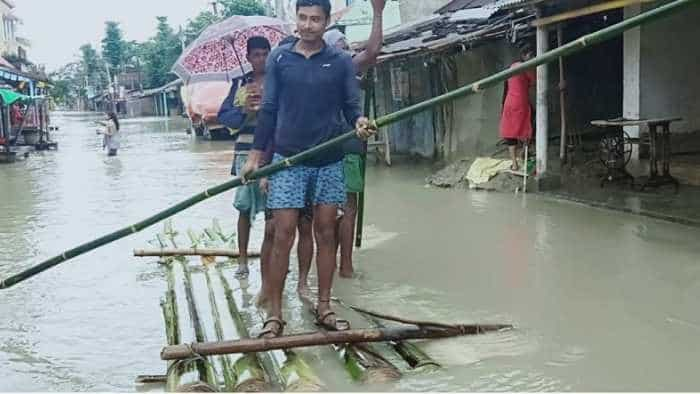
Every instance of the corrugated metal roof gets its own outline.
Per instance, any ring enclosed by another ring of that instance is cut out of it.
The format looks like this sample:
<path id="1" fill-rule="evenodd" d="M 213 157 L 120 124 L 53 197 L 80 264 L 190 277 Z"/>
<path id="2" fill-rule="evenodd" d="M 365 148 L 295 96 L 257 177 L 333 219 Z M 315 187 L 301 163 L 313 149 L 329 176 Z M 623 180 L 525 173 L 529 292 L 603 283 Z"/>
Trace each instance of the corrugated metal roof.
<path id="1" fill-rule="evenodd" d="M 540 3 L 546 0 L 496 0 L 491 6 L 499 9 L 510 8 L 524 5 L 529 4 L 533 4 Z"/>
<path id="2" fill-rule="evenodd" d="M 455 12 L 463 9 L 470 8 L 476 8 L 483 7 L 495 2 L 497 0 L 453 0 L 453 1 L 444 6 L 435 12 L 442 14 Z"/>
<path id="3" fill-rule="evenodd" d="M 478 8 L 470 8 L 457 11 L 453 13 L 450 17 L 449 21 L 452 22 L 481 21 L 489 18 L 498 11 L 496 8 L 486 7 L 480 7 Z"/>
<path id="4" fill-rule="evenodd" d="M 509 8 L 527 4 L 532 4 L 544 1 L 546 0 L 454 0 L 452 1 L 435 12 L 440 14 L 457 12 L 457 11 L 466 9 L 483 7 L 484 8 L 492 8 L 498 10 L 505 8 Z"/>
<path id="5" fill-rule="evenodd" d="M 517 33 L 520 37 L 524 31 L 532 30 L 529 26 L 529 21 L 535 17 L 531 11 L 524 9 L 497 15 L 498 9 L 490 7 L 479 7 L 456 12 L 451 15 L 434 15 L 424 20 L 401 26 L 386 37 L 378 62 L 382 62 L 392 59 L 426 53 L 441 51 L 451 46 L 462 45 L 470 47 L 487 40 L 508 38 L 513 40 Z"/>

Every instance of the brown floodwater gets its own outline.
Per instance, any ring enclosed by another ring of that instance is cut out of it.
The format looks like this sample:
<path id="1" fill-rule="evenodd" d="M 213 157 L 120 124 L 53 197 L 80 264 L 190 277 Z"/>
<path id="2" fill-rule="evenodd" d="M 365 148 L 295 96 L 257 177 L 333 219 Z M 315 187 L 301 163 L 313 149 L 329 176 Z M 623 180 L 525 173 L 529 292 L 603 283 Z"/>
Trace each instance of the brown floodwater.
<path id="1" fill-rule="evenodd" d="M 700 307 L 700 229 L 561 202 L 541 197 L 426 188 L 423 181 L 431 169 L 424 165 L 401 164 L 392 168 L 369 166 L 364 248 L 356 252 L 357 279 L 337 280 L 334 293 L 345 301 L 390 314 L 421 320 L 513 323 L 517 328 L 509 332 L 423 343 L 419 345 L 445 367 L 435 373 L 407 373 L 395 383 L 376 385 L 353 382 L 336 353 L 326 347 L 300 351 L 331 391 L 698 391 L 697 366 L 700 361 Z M 55 113 L 59 150 L 32 154 L 27 160 L 0 166 L 0 278 L 15 273 L 76 245 L 132 223 L 230 178 L 231 143 L 199 141 L 184 133 L 185 121 L 148 118 L 122 121 L 122 148 L 117 157 L 107 157 L 91 123 L 95 114 Z M 163 388 L 134 384 L 136 375 L 165 373 L 166 366 L 158 357 L 166 338 L 159 302 L 166 288 L 164 268 L 153 261 L 132 257 L 132 249 L 147 247 L 160 227 L 156 226 L 61 265 L 12 288 L 0 291 L 0 389 L 4 391 L 143 391 Z M 174 228 L 202 229 L 217 217 L 226 230 L 234 231 L 233 192 L 224 193 L 173 217 Z M 286 295 L 291 330 L 312 327 L 310 318 L 291 290 Z M 240 289 L 254 295 L 260 285 L 255 271 Z M 262 221 L 254 224 L 252 249 L 260 247 Z M 296 262 L 292 262 L 290 289 L 295 285 Z"/>

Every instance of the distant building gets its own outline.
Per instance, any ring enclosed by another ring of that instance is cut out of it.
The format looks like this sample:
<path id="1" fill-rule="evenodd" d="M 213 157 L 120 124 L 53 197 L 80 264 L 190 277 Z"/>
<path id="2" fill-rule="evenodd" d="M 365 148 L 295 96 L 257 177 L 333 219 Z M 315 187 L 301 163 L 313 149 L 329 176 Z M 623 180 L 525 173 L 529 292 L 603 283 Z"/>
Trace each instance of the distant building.
<path id="1" fill-rule="evenodd" d="M 18 36 L 17 33 L 17 27 L 21 23 L 21 19 L 14 14 L 15 4 L 10 0 L 0 0 L 0 16 L 2 19 L 2 29 L 0 29 L 0 70 L 0 83 L 8 84 L 18 91 L 28 94 L 42 94 L 47 86 L 48 79 L 43 67 L 35 65 L 28 61 L 27 56 L 27 49 L 30 45 L 29 41 Z"/>
<path id="2" fill-rule="evenodd" d="M 373 9 L 370 0 L 351 0 L 349 6 L 338 11 L 333 14 L 336 18 L 333 22 L 334 25 L 344 32 L 349 42 L 353 43 L 365 41 L 369 38 L 371 32 L 373 15 Z M 401 24 L 401 20 L 398 0 L 387 0 L 383 15 L 383 28 L 386 31 Z"/>
<path id="3" fill-rule="evenodd" d="M 422 18 L 432 14 L 441 7 L 446 5 L 451 0 L 400 0 L 400 5 L 401 23 L 408 23 Z"/>
<path id="4" fill-rule="evenodd" d="M 11 0 L 0 0 L 0 14 L 2 18 L 2 28 L 0 31 L 0 54 L 20 57 L 18 58 L 26 59 L 26 47 L 28 46 L 28 42 L 17 36 L 17 27 L 21 20 L 13 12 L 15 5 Z"/>

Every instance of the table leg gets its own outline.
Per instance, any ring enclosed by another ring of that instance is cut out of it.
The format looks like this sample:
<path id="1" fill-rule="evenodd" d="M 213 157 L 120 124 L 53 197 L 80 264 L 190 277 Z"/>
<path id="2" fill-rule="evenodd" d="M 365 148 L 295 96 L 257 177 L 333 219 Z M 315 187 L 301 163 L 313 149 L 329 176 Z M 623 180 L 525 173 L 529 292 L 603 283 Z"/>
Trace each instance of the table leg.
<path id="1" fill-rule="evenodd" d="M 666 183 L 674 184 L 677 193 L 680 186 L 678 180 L 673 177 L 670 173 L 671 151 L 671 141 L 670 122 L 664 124 L 663 134 L 664 148 L 663 176 Z"/>
<path id="2" fill-rule="evenodd" d="M 670 147 L 671 143 L 670 138 L 670 126 L 668 122 L 663 125 L 663 176 L 670 176 Z"/>
<path id="3" fill-rule="evenodd" d="M 650 178 L 655 178 L 658 174 L 657 151 L 657 125 L 649 125 L 650 141 Z"/>

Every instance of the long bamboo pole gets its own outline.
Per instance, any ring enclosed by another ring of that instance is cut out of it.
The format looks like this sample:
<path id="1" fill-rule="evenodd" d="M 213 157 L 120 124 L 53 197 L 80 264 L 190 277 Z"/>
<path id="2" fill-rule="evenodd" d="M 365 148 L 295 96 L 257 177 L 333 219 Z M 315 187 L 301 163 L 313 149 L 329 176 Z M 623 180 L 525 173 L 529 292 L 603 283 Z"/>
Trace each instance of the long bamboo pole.
<path id="1" fill-rule="evenodd" d="M 548 63 L 608 40 L 642 24 L 662 18 L 679 11 L 688 6 L 700 4 L 700 0 L 676 0 L 669 3 L 577 39 L 525 62 L 517 66 L 497 73 L 447 93 L 383 116 L 374 121 L 377 127 L 383 127 L 432 108 L 484 90 L 526 70 Z M 6 289 L 66 261 L 107 244 L 136 233 L 200 202 L 242 185 L 242 179 L 237 177 L 229 181 L 222 183 L 153 215 L 139 222 L 68 250 L 43 262 L 1 281 L 0 289 Z M 250 174 L 248 179 L 253 180 L 268 176 L 285 168 L 293 166 L 311 158 L 319 153 L 355 137 L 355 131 L 350 131 L 315 147 L 279 162 L 264 167 Z"/>
<path id="2" fill-rule="evenodd" d="M 560 147 L 560 160 L 562 165 L 567 163 L 567 140 L 566 107 L 566 93 L 565 88 L 566 80 L 565 78 L 564 59 L 559 57 L 559 63 L 560 103 L 561 134 Z M 563 44 L 563 27 L 561 24 L 557 26 L 557 41 L 560 48 Z"/>
<path id="3" fill-rule="evenodd" d="M 270 338 L 246 339 L 234 341 L 207 342 L 168 346 L 164 347 L 161 352 L 161 360 L 187 359 L 196 356 L 206 356 L 218 354 L 227 354 L 244 353 L 324 345 L 396 341 L 414 339 L 434 339 L 481 334 L 509 328 L 511 326 L 491 325 L 455 325 L 453 329 L 443 329 L 412 327 L 402 327 L 378 329 L 354 329 L 342 331 L 331 331 L 307 333 Z"/>
<path id="4" fill-rule="evenodd" d="M 176 262 L 181 264 L 184 272 L 185 294 L 189 312 L 195 335 L 196 341 L 205 341 L 208 339 L 203 322 L 203 317 L 198 307 L 192 282 L 192 274 L 189 269 L 187 261 L 184 259 Z M 200 374 L 200 379 L 213 387 L 217 387 L 217 374 L 211 358 L 201 363 L 197 363 Z"/>
<path id="5" fill-rule="evenodd" d="M 197 340 L 194 330 L 194 323 L 188 310 L 184 267 L 179 260 L 171 263 L 168 267 L 168 288 L 172 295 L 171 304 L 172 317 L 166 323 L 166 335 L 170 335 L 172 340 L 180 344 Z M 166 390 L 171 392 L 184 391 L 188 388 L 194 387 L 199 388 L 209 388 L 209 384 L 205 382 L 200 373 L 203 367 L 203 358 L 195 358 L 181 362 L 168 364 Z M 171 328 L 167 327 L 170 322 Z"/>
<path id="6" fill-rule="evenodd" d="M 236 258 L 240 256 L 240 252 L 236 250 L 228 249 L 189 248 L 187 249 L 134 249 L 134 256 L 139 257 L 170 257 L 181 256 L 226 257 Z M 259 257 L 261 252 L 254 251 L 248 253 L 248 257 Z"/>

